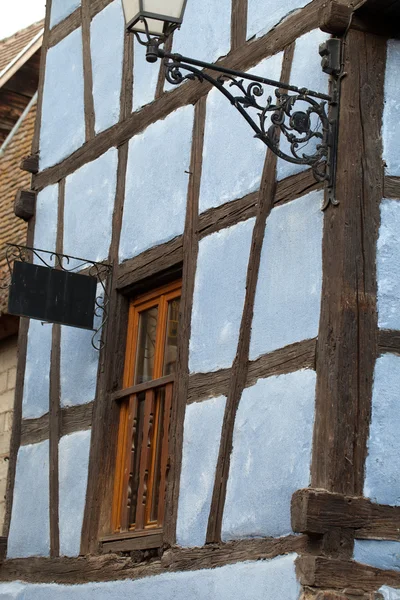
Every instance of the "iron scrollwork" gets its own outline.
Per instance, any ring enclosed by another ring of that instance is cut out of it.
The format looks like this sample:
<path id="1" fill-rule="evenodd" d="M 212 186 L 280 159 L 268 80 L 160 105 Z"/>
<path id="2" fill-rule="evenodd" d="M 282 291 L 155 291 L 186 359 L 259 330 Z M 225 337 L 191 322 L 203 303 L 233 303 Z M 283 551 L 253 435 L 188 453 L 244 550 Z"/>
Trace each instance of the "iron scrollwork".
<path id="1" fill-rule="evenodd" d="M 329 113 L 329 105 L 337 105 L 337 99 L 327 95 L 257 77 L 243 74 L 251 82 L 246 82 L 245 78 L 223 72 L 215 78 L 207 72 L 185 62 L 185 58 L 179 55 L 167 54 L 160 50 L 159 52 L 164 55 L 165 77 L 171 85 L 179 85 L 188 80 L 206 81 L 219 90 L 241 114 L 253 129 L 255 136 L 266 144 L 278 157 L 293 164 L 310 166 L 317 181 L 328 182 L 328 187 L 333 186 L 335 173 L 332 167 L 333 129 L 336 125 Z M 322 208 L 326 209 L 330 202 L 335 205 L 339 203 L 331 192 Z M 273 95 L 266 96 L 264 85 L 276 85 Z M 261 103 L 261 98 L 265 98 L 265 103 Z M 295 91 L 289 95 L 288 90 Z"/>
<path id="2" fill-rule="evenodd" d="M 6 258 L 9 275 L 6 281 L 0 283 L 0 289 L 8 289 L 10 285 L 14 261 L 29 262 L 34 262 L 42 265 L 48 268 L 62 270 L 66 272 L 84 273 L 88 275 L 96 278 L 100 287 L 100 293 L 96 296 L 94 313 L 95 317 L 95 326 L 91 341 L 93 348 L 99 351 L 103 349 L 105 343 L 102 334 L 109 317 L 108 310 L 110 299 L 109 289 L 112 272 L 112 265 L 104 262 L 97 262 L 60 253 L 24 246 L 8 243 L 6 251 Z"/>

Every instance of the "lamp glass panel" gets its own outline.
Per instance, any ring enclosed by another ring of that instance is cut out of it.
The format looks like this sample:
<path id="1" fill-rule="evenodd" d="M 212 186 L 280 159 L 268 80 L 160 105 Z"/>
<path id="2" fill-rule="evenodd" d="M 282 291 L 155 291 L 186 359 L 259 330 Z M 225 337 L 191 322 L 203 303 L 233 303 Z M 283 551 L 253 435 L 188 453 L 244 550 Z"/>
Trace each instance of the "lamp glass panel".
<path id="1" fill-rule="evenodd" d="M 132 21 L 132 19 L 137 16 L 140 10 L 140 4 L 139 0 L 122 0 L 123 7 L 126 23 L 127 24 Z"/>
<path id="2" fill-rule="evenodd" d="M 183 16 L 183 11 L 185 0 L 143 0 L 143 10 L 148 13 L 151 13 L 166 17 L 168 21 L 168 16 L 175 21 L 178 20 L 180 21 Z"/>

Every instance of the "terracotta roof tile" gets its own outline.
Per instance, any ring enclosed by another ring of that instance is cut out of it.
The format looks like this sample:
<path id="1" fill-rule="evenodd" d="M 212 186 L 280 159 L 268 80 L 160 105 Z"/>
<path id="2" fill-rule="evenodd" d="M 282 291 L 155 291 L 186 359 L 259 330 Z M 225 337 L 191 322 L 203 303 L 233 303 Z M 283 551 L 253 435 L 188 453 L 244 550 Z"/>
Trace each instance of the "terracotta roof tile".
<path id="1" fill-rule="evenodd" d="M 0 71 L 2 71 L 26 46 L 39 32 L 44 26 L 44 22 L 43 20 L 29 26 L 29 27 L 17 32 L 11 36 L 0 41 Z"/>
<path id="2" fill-rule="evenodd" d="M 22 158 L 30 154 L 36 113 L 36 105 L 34 105 L 28 114 L 3 155 L 0 159 L 0 284 L 7 272 L 7 266 L 5 258 L 5 242 L 12 242 L 24 244 L 26 239 L 27 226 L 25 222 L 14 215 L 13 208 L 16 191 L 22 188 L 30 189 L 31 175 L 19 169 L 19 165 Z M 0 315 L 6 311 L 7 303 L 7 293 L 0 289 Z"/>

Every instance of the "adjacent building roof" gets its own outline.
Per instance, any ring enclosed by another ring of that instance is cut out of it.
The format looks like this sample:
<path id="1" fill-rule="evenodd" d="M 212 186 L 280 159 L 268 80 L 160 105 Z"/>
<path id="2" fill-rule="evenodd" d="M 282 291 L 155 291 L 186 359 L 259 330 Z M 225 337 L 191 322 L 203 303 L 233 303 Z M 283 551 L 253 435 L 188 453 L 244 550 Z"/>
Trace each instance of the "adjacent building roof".
<path id="1" fill-rule="evenodd" d="M 30 175 L 20 169 L 21 159 L 30 154 L 36 113 L 35 95 L 37 91 L 43 26 L 43 22 L 36 23 L 6 39 L 0 41 L 0 286 L 7 273 L 7 266 L 5 256 L 5 244 L 10 241 L 22 244 L 26 241 L 26 223 L 14 215 L 13 208 L 16 192 L 20 189 L 30 189 Z M 0 339 L 2 335 L 2 318 L 7 313 L 8 291 L 0 288 Z"/>

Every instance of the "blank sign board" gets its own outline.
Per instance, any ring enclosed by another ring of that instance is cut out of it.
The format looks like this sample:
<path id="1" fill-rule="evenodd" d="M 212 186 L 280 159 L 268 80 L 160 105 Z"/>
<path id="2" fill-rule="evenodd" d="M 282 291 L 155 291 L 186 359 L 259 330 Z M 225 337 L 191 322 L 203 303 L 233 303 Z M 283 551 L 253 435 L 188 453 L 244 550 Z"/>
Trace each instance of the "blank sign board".
<path id="1" fill-rule="evenodd" d="M 93 329 L 96 295 L 97 279 L 91 276 L 79 274 L 19 261 L 15 261 L 14 264 L 9 296 L 8 310 L 10 314 L 86 329 Z"/>

